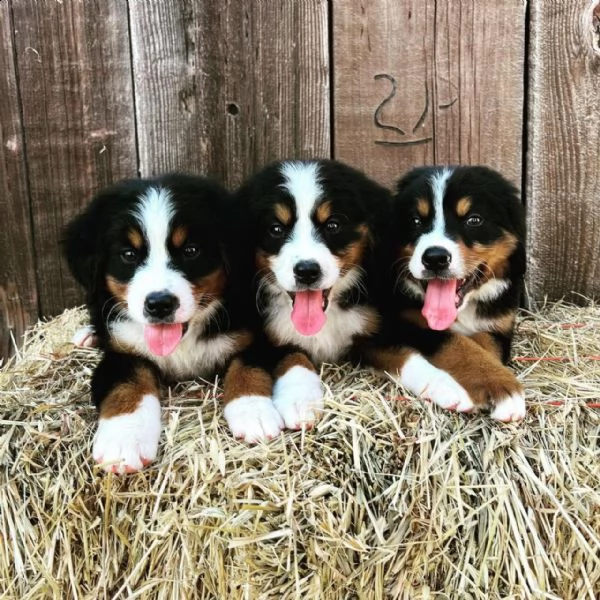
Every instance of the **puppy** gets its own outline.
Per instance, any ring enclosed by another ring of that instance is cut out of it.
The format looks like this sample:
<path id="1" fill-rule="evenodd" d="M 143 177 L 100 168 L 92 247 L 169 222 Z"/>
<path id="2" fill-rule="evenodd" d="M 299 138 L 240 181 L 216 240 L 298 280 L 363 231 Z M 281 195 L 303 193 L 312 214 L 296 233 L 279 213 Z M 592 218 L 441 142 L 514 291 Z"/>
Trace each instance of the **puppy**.
<path id="1" fill-rule="evenodd" d="M 252 429 L 254 420 L 246 427 L 244 434 L 250 441 L 277 435 L 284 423 L 270 401 L 272 382 L 269 376 L 257 377 L 255 372 L 234 358 L 252 342 L 243 295 L 235 286 L 235 262 L 233 258 L 238 225 L 235 208 L 228 193 L 218 185 L 200 177 L 173 174 L 156 178 L 123 181 L 99 193 L 84 212 L 70 223 L 66 230 L 65 253 L 74 278 L 85 287 L 92 329 L 83 333 L 82 345 L 99 344 L 105 353 L 93 375 L 91 389 L 92 398 L 99 411 L 99 421 L 93 447 L 93 458 L 108 470 L 119 473 L 136 471 L 156 457 L 161 428 L 159 396 L 161 382 L 211 376 L 218 371 L 227 371 L 224 383 L 224 401 L 237 400 L 237 418 L 243 419 L 248 409 L 260 425 L 258 432 Z"/>
<path id="2" fill-rule="evenodd" d="M 268 166 L 245 183 L 237 194 L 238 201 L 245 209 L 255 274 L 254 284 L 264 331 L 264 342 L 255 355 L 260 355 L 263 367 L 275 376 L 273 401 L 288 428 L 296 429 L 304 425 L 311 427 L 323 405 L 323 393 L 316 367 L 325 361 L 334 362 L 349 358 L 360 341 L 372 335 L 378 329 L 379 317 L 374 301 L 380 267 L 378 235 L 389 218 L 389 192 L 353 168 L 332 160 L 279 161 Z"/>
<path id="3" fill-rule="evenodd" d="M 425 167 L 415 169 L 398 181 L 393 199 L 392 228 L 389 233 L 388 263 L 393 264 L 389 298 L 383 312 L 387 316 L 377 338 L 378 348 L 370 353 L 371 362 L 382 368 L 400 372 L 402 383 L 416 394 L 426 395 L 441 406 L 467 412 L 486 406 L 492 407 L 491 416 L 504 422 L 524 418 L 525 405 L 522 387 L 514 375 L 503 365 L 509 360 L 516 313 L 519 303 L 526 263 L 524 213 L 516 188 L 498 173 L 488 168 L 478 167 Z"/>

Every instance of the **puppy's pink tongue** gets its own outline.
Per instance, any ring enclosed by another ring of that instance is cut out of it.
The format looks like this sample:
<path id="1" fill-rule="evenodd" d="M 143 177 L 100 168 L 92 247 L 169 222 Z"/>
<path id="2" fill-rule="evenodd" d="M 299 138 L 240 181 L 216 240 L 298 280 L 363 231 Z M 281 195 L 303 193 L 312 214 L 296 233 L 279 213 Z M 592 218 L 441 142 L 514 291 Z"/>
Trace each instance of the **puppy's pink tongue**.
<path id="1" fill-rule="evenodd" d="M 175 349 L 182 337 L 183 333 L 183 323 L 176 323 L 174 324 L 167 324 L 145 325 L 144 330 L 144 337 L 149 350 L 154 354 L 158 356 L 167 356 Z"/>
<path id="2" fill-rule="evenodd" d="M 326 316 L 323 309 L 323 290 L 307 290 L 309 291 L 296 292 L 291 317 L 293 323 L 296 329 L 301 335 L 308 336 L 314 335 L 320 331 L 326 322 Z"/>
<path id="3" fill-rule="evenodd" d="M 422 314 L 427 321 L 430 328 L 434 330 L 446 330 L 455 322 L 457 315 L 456 298 L 457 280 L 451 280 L 433 279 L 428 282 Z"/>

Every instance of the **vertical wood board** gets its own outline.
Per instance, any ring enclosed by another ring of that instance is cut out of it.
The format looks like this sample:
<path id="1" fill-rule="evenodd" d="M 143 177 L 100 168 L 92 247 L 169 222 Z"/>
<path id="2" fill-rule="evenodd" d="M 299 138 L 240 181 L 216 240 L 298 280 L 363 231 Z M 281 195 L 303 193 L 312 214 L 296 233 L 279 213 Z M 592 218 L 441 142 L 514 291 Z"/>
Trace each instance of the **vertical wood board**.
<path id="1" fill-rule="evenodd" d="M 134 2 L 130 6 L 141 173 L 147 175 L 172 170 L 203 172 L 235 186 L 252 171 L 277 158 L 288 157 L 330 156 L 329 117 L 327 4 L 325 0 L 309 0 L 302 2 L 253 2 L 249 0 L 214 3 L 203 0 L 192 0 L 180 3 Z"/>
<path id="2" fill-rule="evenodd" d="M 0 224 L 0 329 L 0 360 L 11 355 L 14 350 L 13 338 L 18 345 L 25 329 L 37 320 L 38 304 L 34 254 L 22 127 L 20 112 L 17 78 L 15 67 L 10 8 L 8 1 L 0 4 L 0 91 Z"/>
<path id="3" fill-rule="evenodd" d="M 88 200 L 97 189 L 116 179 L 137 174 L 135 130 L 126 0 L 78 2 L 37 2 L 33 0 L 13 1 L 16 52 L 23 109 L 23 117 L 37 261 L 36 267 L 40 290 L 40 310 L 42 315 L 52 315 L 82 299 L 82 293 L 68 272 L 61 256 L 60 241 L 65 224 Z"/>
<path id="4" fill-rule="evenodd" d="M 522 172 L 523 94 L 525 31 L 525 4 L 520 0 L 499 3 L 491 1 L 410 1 L 394 3 L 385 0 L 357 3 L 350 0 L 333 0 L 334 122 L 335 156 L 359 167 L 386 184 L 390 184 L 409 168 L 424 164 L 485 164 L 496 167 L 520 187 Z"/>
<path id="5" fill-rule="evenodd" d="M 530 269 L 528 283 L 529 292 L 534 300 L 557 299 L 566 296 L 569 300 L 583 301 L 579 294 L 598 297 L 600 292 L 600 146 L 600 9 L 597 2 L 586 0 L 533 0 L 531 4 L 531 32 L 527 184 Z"/>

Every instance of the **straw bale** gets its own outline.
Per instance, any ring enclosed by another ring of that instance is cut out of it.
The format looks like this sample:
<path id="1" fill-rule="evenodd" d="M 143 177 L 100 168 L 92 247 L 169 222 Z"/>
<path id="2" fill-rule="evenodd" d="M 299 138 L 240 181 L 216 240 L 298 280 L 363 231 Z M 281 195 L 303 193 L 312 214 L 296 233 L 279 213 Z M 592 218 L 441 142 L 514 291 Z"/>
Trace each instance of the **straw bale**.
<path id="1" fill-rule="evenodd" d="M 22 353 L 0 371 L 0 599 L 186 598 L 251 599 L 296 598 L 339 599 L 498 599 L 503 598 L 593 599 L 600 596 L 600 308 L 592 303 L 587 309 L 558 304 L 520 315 L 514 365 L 527 389 L 528 417 L 520 424 L 497 424 L 484 415 L 465 416 L 446 412 L 410 397 L 387 376 L 345 365 L 324 367 L 323 375 L 327 390 L 326 412 L 314 431 L 286 433 L 268 444 L 248 446 L 230 437 L 219 406 L 220 380 L 187 382 L 165 391 L 163 433 L 158 461 L 139 475 L 117 476 L 99 471 L 90 459 L 95 413 L 89 402 L 89 377 L 99 357 L 96 350 L 78 349 L 65 342 L 85 320 L 85 312 L 76 308 L 28 332 Z"/>

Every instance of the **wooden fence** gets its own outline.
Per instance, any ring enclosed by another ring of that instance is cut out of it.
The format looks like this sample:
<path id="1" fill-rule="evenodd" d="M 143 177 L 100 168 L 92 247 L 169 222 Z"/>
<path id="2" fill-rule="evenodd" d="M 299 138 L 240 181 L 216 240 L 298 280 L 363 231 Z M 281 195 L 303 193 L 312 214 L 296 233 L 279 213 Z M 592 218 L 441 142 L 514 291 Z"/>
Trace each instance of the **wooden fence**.
<path id="1" fill-rule="evenodd" d="M 65 222 L 84 206 L 95 190 L 117 179 L 177 169 L 208 173 L 233 186 L 265 162 L 282 157 L 334 157 L 350 162 L 388 185 L 408 167 L 425 163 L 485 163 L 501 170 L 522 188 L 529 215 L 529 294 L 532 299 L 576 294 L 597 295 L 600 290 L 600 9 L 594 0 L 183 0 L 0 0 L 0 356 L 10 354 L 12 343 L 37 317 L 53 315 L 83 299 L 61 259 L 58 242 Z"/>

